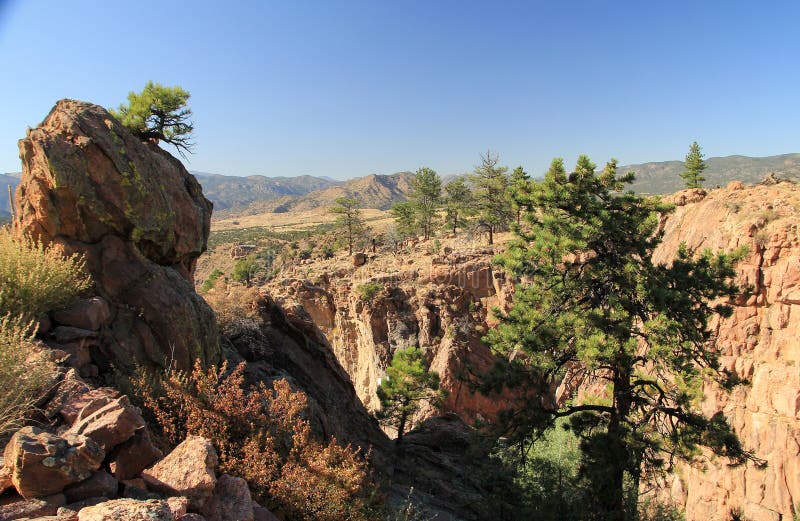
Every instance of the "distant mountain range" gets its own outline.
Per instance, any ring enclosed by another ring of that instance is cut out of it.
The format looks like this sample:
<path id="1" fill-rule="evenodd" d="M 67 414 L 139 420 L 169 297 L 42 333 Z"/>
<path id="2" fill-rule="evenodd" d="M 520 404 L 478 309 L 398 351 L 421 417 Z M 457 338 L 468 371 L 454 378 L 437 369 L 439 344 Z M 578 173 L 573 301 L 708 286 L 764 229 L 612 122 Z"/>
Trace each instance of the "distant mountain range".
<path id="1" fill-rule="evenodd" d="M 236 207 L 244 207 L 253 202 L 276 199 L 285 196 L 296 196 L 338 185 L 343 183 L 326 177 L 317 177 L 306 175 L 294 177 L 269 177 L 257 175 L 245 177 L 227 176 L 202 172 L 191 172 L 197 177 L 203 188 L 204 195 L 213 202 L 215 211 Z"/>
<path id="2" fill-rule="evenodd" d="M 395 203 L 406 200 L 410 189 L 410 178 L 414 175 L 409 172 L 402 172 L 389 175 L 383 175 L 373 174 L 298 196 L 287 196 L 272 200 L 265 200 L 251 203 L 244 207 L 230 208 L 214 215 L 221 218 L 243 215 L 252 215 L 264 213 L 282 213 L 292 211 L 297 212 L 332 207 L 338 197 L 356 197 L 360 199 L 364 208 L 374 208 L 384 210 L 391 208 Z"/>
<path id="3" fill-rule="evenodd" d="M 702 173 L 706 180 L 704 186 L 712 189 L 718 185 L 723 187 L 732 180 L 738 180 L 750 184 L 759 182 L 772 172 L 779 177 L 796 180 L 800 180 L 800 154 L 794 153 L 758 158 L 738 155 L 708 158 L 705 162 L 708 168 Z M 674 193 L 684 187 L 684 182 L 680 175 L 684 170 L 684 161 L 667 161 L 628 165 L 619 168 L 619 172 L 633 171 L 636 175 L 636 181 L 631 185 L 631 189 L 639 193 L 660 194 Z"/>
<path id="4" fill-rule="evenodd" d="M 216 217 L 228 217 L 273 212 L 304 211 L 333 206 L 336 197 L 347 196 L 360 197 L 365 208 L 389 209 L 395 203 L 405 200 L 410 189 L 409 180 L 413 174 L 405 172 L 388 175 L 374 174 L 344 182 L 323 176 L 271 177 L 257 175 L 245 177 L 229 176 L 203 172 L 192 172 L 202 185 L 205 196 L 213 202 Z M 749 183 L 757 183 L 771 173 L 783 178 L 800 180 L 800 152 L 766 157 L 729 156 L 708 158 L 704 174 L 706 187 L 724 186 L 733 179 Z M 668 194 L 683 188 L 683 181 L 679 175 L 683 170 L 683 160 L 626 165 L 619 168 L 620 172 L 634 171 L 637 179 L 631 187 L 635 192 L 653 194 Z M 11 215 L 6 186 L 15 189 L 21 173 L 0 174 L 0 219 Z"/>

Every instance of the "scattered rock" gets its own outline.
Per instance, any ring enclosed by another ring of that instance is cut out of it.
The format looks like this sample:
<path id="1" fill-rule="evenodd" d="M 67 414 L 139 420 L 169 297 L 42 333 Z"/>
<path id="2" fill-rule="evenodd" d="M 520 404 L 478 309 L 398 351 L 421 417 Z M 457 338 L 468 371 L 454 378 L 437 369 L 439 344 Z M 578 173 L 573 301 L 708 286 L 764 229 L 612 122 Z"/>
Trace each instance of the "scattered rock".
<path id="1" fill-rule="evenodd" d="M 254 514 L 254 521 L 280 521 L 272 512 L 253 501 L 252 506 Z"/>
<path id="2" fill-rule="evenodd" d="M 206 521 L 206 518 L 201 515 L 193 513 L 189 513 L 182 516 L 176 521 Z"/>
<path id="3" fill-rule="evenodd" d="M 43 497 L 61 492 L 67 485 L 85 480 L 99 468 L 105 453 L 99 445 L 86 436 L 68 433 L 60 437 L 46 432 L 35 427 L 25 427 L 14 434 L 6 447 L 4 454 L 4 466 L 10 470 L 12 482 L 17 491 L 25 498 Z"/>
<path id="4" fill-rule="evenodd" d="M 119 486 L 119 482 L 112 476 L 103 470 L 99 470 L 88 479 L 65 488 L 63 492 L 66 498 L 67 502 L 72 503 L 84 500 L 90 498 L 103 497 L 109 499 L 116 498 Z"/>
<path id="5" fill-rule="evenodd" d="M 186 496 L 190 502 L 190 508 L 199 511 L 213 492 L 216 484 L 215 468 L 218 462 L 217 454 L 210 440 L 195 436 L 190 436 L 163 459 L 152 467 L 147 469 L 141 474 L 150 489 L 164 494 Z"/>
<path id="6" fill-rule="evenodd" d="M 166 500 L 172 514 L 174 518 L 178 519 L 187 514 L 189 502 L 188 498 L 180 496 L 176 497 L 170 497 Z"/>
<path id="7" fill-rule="evenodd" d="M 174 519 L 171 511 L 166 501 L 156 500 L 141 501 L 132 499 L 119 499 L 101 503 L 97 505 L 84 508 L 78 512 L 78 521 L 170 521 Z"/>
<path id="8" fill-rule="evenodd" d="M 0 466 L 0 496 L 7 490 L 13 487 L 11 472 L 10 469 L 4 466 Z"/>
<path id="9" fill-rule="evenodd" d="M 79 411 L 75 411 L 75 415 L 69 420 L 60 412 L 69 404 L 75 401 L 81 396 L 88 392 L 91 388 L 81 378 L 75 369 L 71 368 L 66 371 L 63 377 L 54 389 L 52 396 L 42 409 L 47 418 L 55 420 L 59 414 L 71 425 Z"/>
<path id="10" fill-rule="evenodd" d="M 79 394 L 76 393 L 66 397 L 62 402 L 63 404 L 58 412 L 69 425 L 73 425 L 79 417 L 85 418 L 114 400 L 118 399 L 122 395 L 116 390 L 108 387 L 104 387 L 90 390 L 84 386 L 85 391 Z"/>
<path id="11" fill-rule="evenodd" d="M 22 499 L 18 497 L 4 502 L 0 506 L 0 520 L 4 521 L 9 520 L 55 515 L 60 507 L 65 504 L 65 498 L 63 494 L 57 494 L 37 499 Z"/>
<path id="12" fill-rule="evenodd" d="M 368 259 L 366 254 L 362 252 L 357 252 L 359 253 L 355 253 L 352 257 L 352 262 L 354 266 L 358 267 L 366 264 Z"/>
<path id="13" fill-rule="evenodd" d="M 130 439 L 136 430 L 144 427 L 144 422 L 138 409 L 132 406 L 127 396 L 122 396 L 91 412 L 90 406 L 95 402 L 90 403 L 81 412 L 73 425 L 68 432 L 83 435 L 92 439 L 105 451 L 109 452 L 118 445 Z"/>
<path id="14" fill-rule="evenodd" d="M 110 319 L 111 315 L 107 301 L 101 297 L 96 296 L 88 299 L 79 300 L 72 303 L 63 309 L 53 312 L 53 319 L 58 323 L 65 326 L 70 326 L 86 330 L 97 331 L 105 323 Z"/>
<path id="15" fill-rule="evenodd" d="M 98 335 L 96 331 L 68 326 L 58 326 L 51 331 L 50 337 L 59 344 L 68 344 L 73 342 L 84 341 L 88 339 L 96 339 Z"/>
<path id="16" fill-rule="evenodd" d="M 213 494 L 203 507 L 202 513 L 208 521 L 253 521 L 254 515 L 251 498 L 247 483 L 244 479 L 224 474 L 218 478 Z"/>
<path id="17" fill-rule="evenodd" d="M 136 430 L 131 438 L 116 448 L 112 453 L 110 457 L 110 468 L 114 477 L 120 480 L 129 480 L 139 475 L 145 469 L 163 456 L 162 452 L 153 444 L 148 428 L 141 428 Z"/>

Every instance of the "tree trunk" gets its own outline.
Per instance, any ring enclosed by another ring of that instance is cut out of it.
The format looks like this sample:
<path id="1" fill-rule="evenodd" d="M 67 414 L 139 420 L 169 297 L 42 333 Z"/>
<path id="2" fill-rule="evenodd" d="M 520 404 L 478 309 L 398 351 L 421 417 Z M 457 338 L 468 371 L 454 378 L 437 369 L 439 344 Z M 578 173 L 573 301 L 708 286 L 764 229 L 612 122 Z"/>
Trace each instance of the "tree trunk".
<path id="1" fill-rule="evenodd" d="M 488 226 L 489 230 L 489 239 L 488 243 L 489 245 L 493 245 L 493 225 L 490 225 Z"/>
<path id="2" fill-rule="evenodd" d="M 452 233 L 455 234 L 457 233 L 458 213 L 456 213 L 453 220 L 453 229 Z"/>
<path id="3" fill-rule="evenodd" d="M 407 414 L 403 413 L 400 418 L 400 421 L 398 427 L 398 433 L 396 441 L 396 445 L 400 445 L 402 441 L 403 436 L 407 419 Z"/>

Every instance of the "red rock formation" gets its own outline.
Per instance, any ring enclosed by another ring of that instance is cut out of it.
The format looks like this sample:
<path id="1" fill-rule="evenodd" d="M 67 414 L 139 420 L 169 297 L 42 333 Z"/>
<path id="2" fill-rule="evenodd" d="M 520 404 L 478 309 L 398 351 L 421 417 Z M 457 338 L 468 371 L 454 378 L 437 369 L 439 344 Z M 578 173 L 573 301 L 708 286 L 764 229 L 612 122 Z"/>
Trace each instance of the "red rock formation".
<path id="1" fill-rule="evenodd" d="M 179 367 L 190 368 L 195 357 L 209 363 L 219 361 L 218 335 L 212 310 L 195 293 L 191 282 L 196 259 L 205 249 L 210 227 L 211 203 L 204 198 L 200 186 L 178 160 L 152 143 L 144 143 L 128 131 L 102 107 L 72 100 L 61 100 L 42 123 L 19 142 L 23 173 L 16 195 L 19 228 L 37 239 L 62 245 L 67 252 L 77 252 L 84 255 L 97 292 L 110 304 L 110 320 L 102 329 L 97 348 L 91 353 L 103 370 L 112 363 L 125 368 L 133 362 L 162 365 L 174 360 Z"/>
<path id="2" fill-rule="evenodd" d="M 315 331 L 320 340 L 329 344 L 341 365 L 350 376 L 359 398 L 370 411 L 380 407 L 376 391 L 395 350 L 418 344 L 428 354 L 432 370 L 440 374 L 442 387 L 449 392 L 443 410 L 456 412 L 469 422 L 479 418 L 490 419 L 506 406 L 505 397 L 482 395 L 471 390 L 462 377 L 466 365 L 477 371 L 486 369 L 492 362 L 492 355 L 481 338 L 493 320 L 489 311 L 491 307 L 506 305 L 510 299 L 510 289 L 501 273 L 495 272 L 491 265 L 493 250 L 454 251 L 443 257 L 427 256 L 412 265 L 385 267 L 385 258 L 365 266 L 333 265 L 320 276 L 317 285 L 301 279 L 279 279 L 267 288 L 284 307 L 292 320 L 306 330 Z M 366 301 L 357 288 L 366 282 L 380 284 L 384 290 Z M 434 411 L 428 411 L 418 417 L 420 421 Z"/>
<path id="3" fill-rule="evenodd" d="M 724 461 L 711 461 L 705 470 L 683 464 L 677 469 L 668 494 L 686 506 L 686 520 L 728 520 L 731 509 L 741 509 L 745 518 L 754 521 L 775 521 L 792 518 L 800 505 L 800 322 L 800 238 L 797 231 L 800 214 L 800 187 L 790 183 L 746 187 L 736 181 L 724 189 L 711 191 L 703 197 L 692 191 L 677 193 L 671 200 L 679 205 L 663 224 L 665 237 L 654 258 L 665 261 L 673 256 L 682 241 L 691 248 L 732 250 L 745 244 L 750 252 L 738 268 L 740 284 L 752 286 L 752 294 L 737 301 L 733 316 L 715 323 L 722 366 L 751 383 L 736 388 L 729 396 L 710 383 L 705 386 L 704 412 L 709 415 L 721 410 L 728 417 L 745 446 L 768 463 L 764 470 L 752 464 L 730 469 Z"/>

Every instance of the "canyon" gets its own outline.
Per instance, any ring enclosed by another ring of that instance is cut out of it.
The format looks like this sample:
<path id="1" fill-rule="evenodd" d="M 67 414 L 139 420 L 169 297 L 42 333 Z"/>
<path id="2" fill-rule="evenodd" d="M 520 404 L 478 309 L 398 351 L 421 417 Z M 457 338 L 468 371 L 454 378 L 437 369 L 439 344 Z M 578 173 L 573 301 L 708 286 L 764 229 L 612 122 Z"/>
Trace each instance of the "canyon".
<path id="1" fill-rule="evenodd" d="M 738 284 L 748 291 L 735 302 L 732 317 L 714 320 L 714 348 L 718 350 L 723 367 L 744 382 L 728 393 L 709 381 L 704 386 L 703 412 L 709 416 L 721 411 L 728 417 L 745 448 L 767 464 L 762 468 L 753 461 L 739 467 L 729 467 L 726 462 L 708 457 L 702 465 L 679 464 L 662 485 L 661 497 L 680 505 L 689 520 L 727 520 L 734 511 L 754 521 L 775 521 L 793 517 L 800 501 L 800 418 L 800 343 L 800 321 L 797 306 L 800 302 L 800 190 L 795 183 L 770 178 L 762 184 L 748 185 L 735 181 L 718 190 L 685 190 L 664 198 L 676 208 L 662 219 L 663 242 L 655 252 L 654 261 L 668 264 L 682 243 L 692 250 L 732 251 L 743 246 L 749 251 L 737 267 Z M 442 251 L 430 251 L 430 245 L 411 246 L 397 253 L 370 254 L 363 265 L 354 265 L 349 258 L 310 262 L 280 275 L 264 288 L 297 320 L 320 334 L 348 373 L 360 399 L 370 411 L 378 407 L 376 389 L 395 350 L 411 345 L 421 346 L 448 393 L 443 409 L 458 414 L 469 423 L 492 419 L 516 398 L 510 392 L 488 397 L 472 390 L 465 375 L 486 369 L 492 362 L 492 354 L 480 338 L 495 322 L 491 308 L 507 309 L 513 300 L 513 286 L 491 262 L 502 246 L 493 250 L 467 240 L 453 237 L 441 241 Z M 358 289 L 370 283 L 380 289 L 368 299 Z M 417 420 L 435 413 L 428 409 Z"/>

